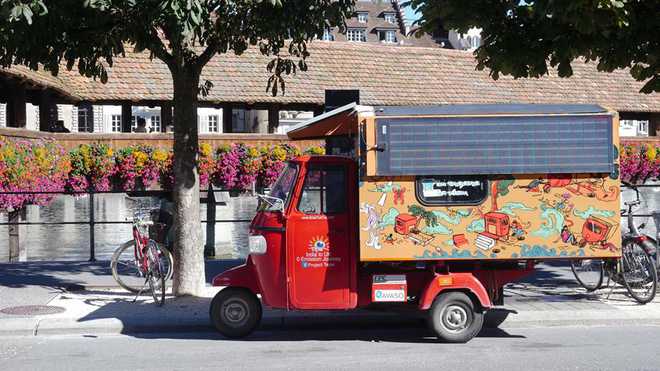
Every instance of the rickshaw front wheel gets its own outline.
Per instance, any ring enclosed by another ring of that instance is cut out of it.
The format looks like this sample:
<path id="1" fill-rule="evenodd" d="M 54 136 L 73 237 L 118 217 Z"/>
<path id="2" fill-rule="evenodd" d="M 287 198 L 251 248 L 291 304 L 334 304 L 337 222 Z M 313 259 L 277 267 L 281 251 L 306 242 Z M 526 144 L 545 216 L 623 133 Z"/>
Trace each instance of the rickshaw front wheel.
<path id="1" fill-rule="evenodd" d="M 229 338 L 241 338 L 249 335 L 256 329 L 260 322 L 262 317 L 262 307 L 260 302 L 256 295 L 248 290 L 242 288 L 228 287 L 218 292 L 212 300 L 210 308 L 210 315 L 211 321 L 216 329 L 223 335 Z"/>
<path id="2" fill-rule="evenodd" d="M 429 311 L 429 324 L 432 329 L 440 340 L 452 343 L 464 343 L 470 340 L 480 332 L 483 326 L 484 318 L 484 313 L 480 311 L 475 310 L 475 306 L 471 299 L 463 292 L 447 292 L 438 295 Z"/>

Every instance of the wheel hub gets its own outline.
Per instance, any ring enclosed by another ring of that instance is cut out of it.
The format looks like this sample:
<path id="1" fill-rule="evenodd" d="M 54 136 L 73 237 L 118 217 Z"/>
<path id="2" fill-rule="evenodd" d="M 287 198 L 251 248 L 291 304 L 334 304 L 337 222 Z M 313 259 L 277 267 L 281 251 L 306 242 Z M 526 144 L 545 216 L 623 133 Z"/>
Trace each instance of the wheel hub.
<path id="1" fill-rule="evenodd" d="M 443 311 L 442 320 L 442 324 L 445 329 L 449 331 L 454 333 L 459 332 L 467 328 L 468 324 L 468 316 L 467 312 L 463 307 L 456 305 L 450 305 Z"/>
<path id="2" fill-rule="evenodd" d="M 249 312 L 247 304 L 243 300 L 236 299 L 227 303 L 224 308 L 224 315 L 229 325 L 236 326 L 240 325 L 247 320 Z"/>

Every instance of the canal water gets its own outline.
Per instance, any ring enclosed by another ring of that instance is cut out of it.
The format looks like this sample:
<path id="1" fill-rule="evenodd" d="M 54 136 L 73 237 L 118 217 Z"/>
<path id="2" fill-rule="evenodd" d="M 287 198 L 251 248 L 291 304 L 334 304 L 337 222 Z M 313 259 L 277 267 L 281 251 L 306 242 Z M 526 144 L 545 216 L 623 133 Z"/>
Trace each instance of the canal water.
<path id="1" fill-rule="evenodd" d="M 27 250 L 27 261 L 69 260 L 74 261 L 87 260 L 89 256 L 89 225 L 32 225 L 20 227 L 20 244 Z M 42 207 L 34 206 L 27 207 L 25 222 L 87 222 L 89 217 L 89 201 L 87 197 L 58 196 L 49 206 Z M 123 221 L 133 216 L 135 211 L 159 207 L 160 201 L 156 198 L 133 198 L 123 194 L 100 194 L 95 196 L 95 216 L 97 221 Z M 248 223 L 216 223 L 215 232 L 215 257 L 222 259 L 241 259 L 247 256 Z M 95 248 L 97 260 L 108 260 L 119 245 L 131 238 L 131 224 L 97 224 L 95 228 Z M 216 220 L 249 220 L 254 216 L 257 204 L 257 198 L 250 196 L 225 197 L 226 203 L 216 206 Z M 660 187 L 641 188 L 642 204 L 635 213 L 644 215 L 660 208 Z M 6 261 L 8 254 L 8 227 L 0 225 L 0 261 Z M 651 218 L 636 218 L 636 225 L 646 223 L 646 228 L 642 231 L 652 236 L 656 236 L 656 228 Z M 622 192 L 622 209 L 624 201 L 634 199 L 634 192 L 625 188 Z M 200 212 L 202 220 L 206 220 L 206 205 L 202 203 Z M 6 214 L 0 214 L 0 221 L 7 222 Z M 622 231 L 626 231 L 625 219 L 622 219 Z M 206 242 L 206 229 L 203 225 L 202 231 Z"/>
<path id="2" fill-rule="evenodd" d="M 27 250 L 27 261 L 71 260 L 76 261 L 89 259 L 89 225 L 63 225 L 28 225 L 20 226 L 20 245 Z M 81 222 L 85 223 L 89 221 L 89 199 L 85 196 L 77 198 L 72 196 L 58 196 L 50 205 L 41 207 L 37 206 L 27 206 L 25 222 Z M 126 194 L 96 194 L 95 199 L 95 221 L 124 221 L 133 216 L 136 211 L 158 208 L 160 204 L 160 199 L 152 197 L 129 198 Z M 215 223 L 215 254 L 218 259 L 238 259 L 247 257 L 247 243 L 249 222 Z M 117 247 L 131 238 L 131 224 L 96 224 L 95 229 L 95 251 L 97 260 L 109 260 Z M 255 214 L 258 200 L 252 196 L 240 196 L 238 197 L 222 197 L 227 203 L 216 205 L 216 220 L 251 220 Z M 8 226 L 0 226 L 0 261 L 6 261 L 8 256 Z M 200 212 L 201 220 L 206 220 L 206 205 L 202 203 Z M 0 221 L 7 222 L 7 215 L 0 212 Z M 202 230 L 204 244 L 206 240 L 206 228 L 203 223 Z"/>

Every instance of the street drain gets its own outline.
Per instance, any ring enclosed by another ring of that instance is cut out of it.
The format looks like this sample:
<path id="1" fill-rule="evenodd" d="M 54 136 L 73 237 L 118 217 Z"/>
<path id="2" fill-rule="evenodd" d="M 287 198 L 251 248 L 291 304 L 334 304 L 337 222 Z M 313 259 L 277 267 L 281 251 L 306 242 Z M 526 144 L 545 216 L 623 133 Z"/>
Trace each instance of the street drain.
<path id="1" fill-rule="evenodd" d="M 15 315 L 27 315 L 31 316 L 38 315 L 48 315 L 61 313 L 65 311 L 65 308 L 57 306 L 37 305 L 28 305 L 26 306 L 19 306 L 4 308 L 0 312 L 4 314 Z"/>

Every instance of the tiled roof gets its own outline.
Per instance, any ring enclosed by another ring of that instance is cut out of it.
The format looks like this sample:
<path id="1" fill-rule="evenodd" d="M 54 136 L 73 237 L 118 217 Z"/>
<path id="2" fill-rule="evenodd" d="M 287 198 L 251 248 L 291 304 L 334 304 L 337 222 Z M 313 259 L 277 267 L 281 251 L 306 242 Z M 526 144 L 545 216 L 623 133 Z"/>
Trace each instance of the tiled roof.
<path id="1" fill-rule="evenodd" d="M 269 74 L 265 67 L 271 58 L 261 56 L 256 48 L 248 49 L 241 57 L 230 54 L 215 57 L 205 69 L 202 78 L 212 81 L 214 85 L 208 96 L 199 99 L 217 103 L 227 102 L 247 104 L 264 103 L 323 105 L 325 89 L 359 89 L 361 103 L 367 105 L 421 105 L 466 103 L 595 103 L 623 112 L 660 112 L 660 97 L 657 93 L 649 95 L 638 93 L 643 84 L 632 79 L 626 70 L 621 70 L 610 73 L 598 72 L 594 63 L 583 63 L 576 61 L 573 65 L 574 77 L 560 79 L 554 71 L 544 78 L 518 79 L 503 77 L 496 81 L 490 78 L 487 71 L 475 71 L 475 57 L 469 52 L 436 48 L 403 47 L 339 42 L 319 42 L 309 44 L 308 70 L 286 78 L 286 94 L 274 97 L 265 91 Z M 75 72 L 62 71 L 56 80 L 61 82 L 72 95 L 89 101 L 126 100 L 172 100 L 172 86 L 168 68 L 158 60 L 150 61 L 147 54 L 128 53 L 126 58 L 116 58 L 114 67 L 109 71 L 109 82 L 105 84 L 82 77 Z"/>

